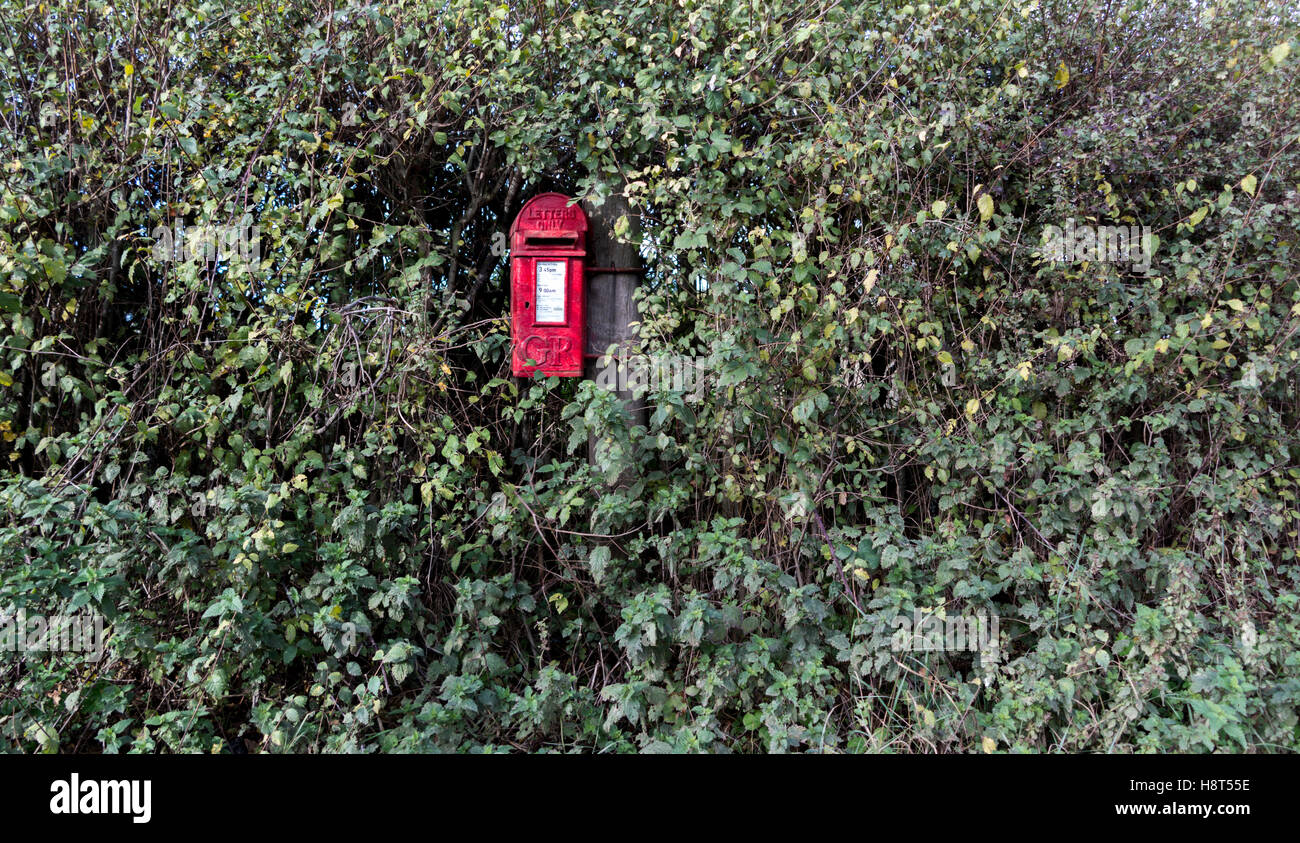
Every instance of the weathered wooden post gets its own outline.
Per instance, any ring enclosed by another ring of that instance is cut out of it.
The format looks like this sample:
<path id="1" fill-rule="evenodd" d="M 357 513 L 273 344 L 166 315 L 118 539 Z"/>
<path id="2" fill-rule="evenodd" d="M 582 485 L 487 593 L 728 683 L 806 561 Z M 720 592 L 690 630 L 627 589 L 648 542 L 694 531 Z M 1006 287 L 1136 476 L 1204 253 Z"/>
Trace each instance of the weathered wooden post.
<path id="1" fill-rule="evenodd" d="M 600 206 L 584 203 L 590 224 L 588 236 L 588 259 L 586 365 L 586 377 L 596 380 L 601 368 L 602 358 L 612 344 L 630 355 L 637 336 L 635 325 L 638 317 L 634 294 L 641 281 L 642 264 L 636 241 L 639 228 L 625 196 L 620 192 L 610 195 Z M 627 375 L 617 381 L 615 392 L 627 412 L 629 426 L 647 425 L 646 404 L 635 399 Z M 629 225 L 624 239 L 615 234 L 616 222 L 626 215 Z M 590 463 L 595 464 L 599 443 L 589 437 L 588 455 Z"/>

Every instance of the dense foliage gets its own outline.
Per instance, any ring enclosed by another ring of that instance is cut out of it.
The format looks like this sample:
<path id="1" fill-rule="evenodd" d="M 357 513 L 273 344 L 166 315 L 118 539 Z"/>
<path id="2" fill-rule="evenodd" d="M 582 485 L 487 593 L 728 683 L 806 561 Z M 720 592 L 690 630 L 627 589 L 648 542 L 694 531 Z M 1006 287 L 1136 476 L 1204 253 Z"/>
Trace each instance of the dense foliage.
<path id="1" fill-rule="evenodd" d="M 722 0 L 263 2 L 240 8 L 199 0 L 42 4 L 0 1 L 0 608 L 50 615 L 97 611 L 105 618 L 105 654 L 0 652 L 0 746 L 31 751 L 1260 751 L 1300 749 L 1300 566 L 1300 283 L 1300 114 L 1296 7 L 1288 1 Z M 647 394 L 647 425 L 630 427 L 613 395 L 584 380 L 509 378 L 505 230 L 525 199 L 549 189 L 590 201 L 626 194 L 635 217 L 618 222 L 647 260 L 639 330 L 644 351 L 704 359 L 700 400 L 662 384 Z M 899 650 L 892 619 L 917 611 L 1000 618 L 998 654 Z M 1116 260 L 1052 260 L 1042 233 L 1069 226 L 1145 225 L 1154 234 L 1150 273 Z M 256 259 L 170 260 L 156 248 L 163 227 L 256 226 Z M 588 438 L 608 444 L 589 465 Z"/>

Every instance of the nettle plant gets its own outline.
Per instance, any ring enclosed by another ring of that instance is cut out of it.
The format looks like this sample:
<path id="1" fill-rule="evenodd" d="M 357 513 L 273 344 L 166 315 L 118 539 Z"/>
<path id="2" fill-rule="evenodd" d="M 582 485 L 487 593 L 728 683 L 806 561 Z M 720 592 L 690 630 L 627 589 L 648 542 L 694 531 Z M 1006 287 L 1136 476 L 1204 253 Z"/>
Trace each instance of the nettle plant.
<path id="1" fill-rule="evenodd" d="M 104 617 L 104 653 L 0 651 L 0 741 L 16 752 L 443 751 L 1283 751 L 1296 749 L 1300 379 L 1298 19 L 1293 3 L 836 2 L 384 2 L 327 8 L 298 2 L 238 11 L 213 2 L 138 3 L 135 21 L 97 0 L 72 9 L 3 3 L 0 111 L 0 610 Z M 646 385 L 644 423 L 632 423 L 613 394 L 586 380 L 510 379 L 504 231 L 527 198 L 554 189 L 599 205 L 618 193 L 633 211 L 614 226 L 645 258 L 637 353 L 697 361 L 703 386 L 686 396 L 667 378 Z M 997 647 L 908 645 L 896 622 L 956 624 L 996 618 Z M 159 248 L 160 231 L 255 232 L 238 254 Z"/>

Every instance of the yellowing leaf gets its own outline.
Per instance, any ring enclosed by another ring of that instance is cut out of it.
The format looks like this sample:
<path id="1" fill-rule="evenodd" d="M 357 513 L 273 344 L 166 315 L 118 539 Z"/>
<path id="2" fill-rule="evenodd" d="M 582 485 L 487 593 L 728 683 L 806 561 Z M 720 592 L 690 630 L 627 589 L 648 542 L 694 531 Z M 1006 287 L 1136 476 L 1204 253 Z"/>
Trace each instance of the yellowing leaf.
<path id="1" fill-rule="evenodd" d="M 965 404 L 965 411 L 968 416 L 972 417 L 979 411 L 981 404 L 980 400 L 977 398 L 972 398 Z"/>
<path id="2" fill-rule="evenodd" d="M 1232 299 L 1225 302 L 1232 310 L 1240 312 L 1244 309 L 1244 303 L 1239 299 Z"/>
<path id="3" fill-rule="evenodd" d="M 1270 51 L 1270 58 L 1274 64 L 1279 64 L 1287 58 L 1290 52 L 1290 43 L 1285 41 L 1273 47 Z"/>
<path id="4" fill-rule="evenodd" d="M 1249 174 L 1241 180 L 1240 185 L 1245 192 L 1249 195 L 1254 196 L 1257 184 L 1257 179 L 1253 174 Z"/>
<path id="5" fill-rule="evenodd" d="M 935 218 L 941 218 L 946 210 L 947 206 L 946 202 L 942 200 L 936 200 L 931 207 L 931 211 Z"/>
<path id="6" fill-rule="evenodd" d="M 996 749 L 997 746 L 996 741 L 989 737 L 986 736 L 982 738 L 981 745 L 982 751 L 987 754 L 993 753 Z"/>
<path id="7" fill-rule="evenodd" d="M 1064 87 L 1069 83 L 1070 75 L 1068 68 L 1063 61 L 1058 63 L 1058 68 L 1054 76 L 1054 81 L 1058 90 Z"/>
<path id="8" fill-rule="evenodd" d="M 864 284 L 865 288 L 864 292 L 869 293 L 875 286 L 878 276 L 878 271 L 875 269 L 871 269 L 867 275 Z"/>
<path id="9" fill-rule="evenodd" d="M 129 62 L 124 65 L 123 72 L 126 77 L 131 77 L 134 73 L 134 67 L 132 63 Z"/>
<path id="10" fill-rule="evenodd" d="M 1188 224 L 1193 227 L 1197 225 L 1208 215 L 1209 206 L 1202 206 L 1192 213 L 1188 219 Z"/>
<path id="11" fill-rule="evenodd" d="M 994 212 L 994 202 L 992 196 L 987 193 L 983 193 L 977 200 L 977 204 L 982 221 L 988 221 L 992 216 Z"/>

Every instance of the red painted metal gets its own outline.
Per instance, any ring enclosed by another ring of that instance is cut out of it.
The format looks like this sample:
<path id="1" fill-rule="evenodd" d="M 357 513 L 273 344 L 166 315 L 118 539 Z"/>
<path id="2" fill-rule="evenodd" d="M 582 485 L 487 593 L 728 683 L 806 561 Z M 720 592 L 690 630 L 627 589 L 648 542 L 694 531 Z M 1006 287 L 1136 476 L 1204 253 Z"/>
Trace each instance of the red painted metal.
<path id="1" fill-rule="evenodd" d="M 568 197 L 557 193 L 546 193 L 530 199 L 521 210 L 511 227 L 511 307 L 512 371 L 515 376 L 530 376 L 537 370 L 548 376 L 574 377 L 582 375 L 585 334 L 585 292 L 584 269 L 588 223 L 584 210 Z"/>

